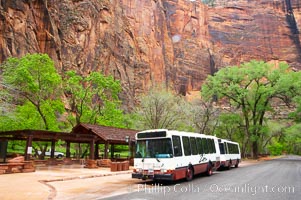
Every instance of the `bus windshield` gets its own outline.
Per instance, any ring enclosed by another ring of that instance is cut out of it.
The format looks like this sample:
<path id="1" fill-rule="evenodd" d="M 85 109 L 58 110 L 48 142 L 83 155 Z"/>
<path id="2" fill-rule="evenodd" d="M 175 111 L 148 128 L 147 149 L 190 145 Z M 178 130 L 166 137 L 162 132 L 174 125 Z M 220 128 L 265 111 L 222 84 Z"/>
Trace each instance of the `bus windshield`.
<path id="1" fill-rule="evenodd" d="M 136 147 L 136 153 L 135 157 L 138 158 L 169 158 L 173 157 L 171 139 L 167 138 L 166 138 L 162 139 L 151 139 L 141 140 L 137 140 Z"/>

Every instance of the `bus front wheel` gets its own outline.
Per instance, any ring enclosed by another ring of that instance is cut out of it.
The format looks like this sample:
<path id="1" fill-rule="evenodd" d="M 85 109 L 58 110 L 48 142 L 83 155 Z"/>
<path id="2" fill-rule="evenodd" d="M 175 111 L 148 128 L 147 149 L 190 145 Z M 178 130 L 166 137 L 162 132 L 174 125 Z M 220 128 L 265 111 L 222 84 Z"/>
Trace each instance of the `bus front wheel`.
<path id="1" fill-rule="evenodd" d="M 229 170 L 230 170 L 232 165 L 232 161 L 231 158 L 226 169 Z"/>

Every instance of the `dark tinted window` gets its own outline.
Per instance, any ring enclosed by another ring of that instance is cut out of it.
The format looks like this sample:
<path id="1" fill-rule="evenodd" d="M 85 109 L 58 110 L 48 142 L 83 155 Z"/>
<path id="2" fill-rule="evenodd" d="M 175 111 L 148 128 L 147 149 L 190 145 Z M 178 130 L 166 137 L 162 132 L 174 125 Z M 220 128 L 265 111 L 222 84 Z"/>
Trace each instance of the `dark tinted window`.
<path id="1" fill-rule="evenodd" d="M 233 152 L 232 148 L 232 144 L 231 143 L 227 143 L 228 149 L 228 153 L 231 154 L 232 154 L 232 150 Z"/>
<path id="2" fill-rule="evenodd" d="M 239 145 L 235 144 L 235 153 L 238 154 L 239 154 Z"/>
<path id="3" fill-rule="evenodd" d="M 209 153 L 209 149 L 207 143 L 207 139 L 206 138 L 202 138 L 202 143 L 203 149 L 205 154 L 208 154 Z"/>
<path id="4" fill-rule="evenodd" d="M 172 136 L 173 145 L 174 155 L 175 157 L 182 156 L 182 147 L 181 143 L 180 136 Z"/>
<path id="5" fill-rule="evenodd" d="M 142 138 L 146 138 L 161 137 L 166 137 L 166 131 L 159 131 L 157 132 L 149 132 L 139 133 L 137 134 L 137 138 L 142 139 Z"/>
<path id="6" fill-rule="evenodd" d="M 202 143 L 202 139 L 201 138 L 197 138 L 196 140 L 198 149 L 198 153 L 201 154 L 203 154 L 204 153 Z"/>
<path id="7" fill-rule="evenodd" d="M 214 139 L 211 139 L 212 147 L 212 153 L 216 153 L 216 151 Z"/>
<path id="8" fill-rule="evenodd" d="M 228 150 L 228 146 L 226 142 L 225 144 L 224 142 L 225 154 L 229 154 Z"/>
<path id="9" fill-rule="evenodd" d="M 207 142 L 208 148 L 209 153 L 215 153 L 215 150 L 214 143 L 213 139 L 211 139 L 207 138 Z"/>
<path id="10" fill-rule="evenodd" d="M 194 137 L 190 137 L 190 141 L 191 145 L 192 155 L 197 155 L 198 153 L 196 142 L 196 139 Z"/>
<path id="11" fill-rule="evenodd" d="M 221 154 L 225 154 L 225 150 L 224 145 L 223 143 L 219 143 L 220 153 Z"/>
<path id="12" fill-rule="evenodd" d="M 182 137 L 183 145 L 184 149 L 184 153 L 187 157 L 187 155 L 191 155 L 191 149 L 189 137 L 184 137 L 186 136 Z"/>
<path id="13" fill-rule="evenodd" d="M 229 152 L 229 154 L 238 154 L 239 153 L 238 146 L 237 144 L 227 143 Z"/>

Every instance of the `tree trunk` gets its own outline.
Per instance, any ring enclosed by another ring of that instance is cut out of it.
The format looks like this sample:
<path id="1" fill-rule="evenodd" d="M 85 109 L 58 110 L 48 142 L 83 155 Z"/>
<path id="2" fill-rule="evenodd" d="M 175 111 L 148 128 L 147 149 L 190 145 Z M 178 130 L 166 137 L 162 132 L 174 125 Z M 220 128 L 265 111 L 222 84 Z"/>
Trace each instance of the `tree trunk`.
<path id="1" fill-rule="evenodd" d="M 259 142 L 256 141 L 252 142 L 252 157 L 253 159 L 257 159 L 258 157 L 258 143 Z"/>

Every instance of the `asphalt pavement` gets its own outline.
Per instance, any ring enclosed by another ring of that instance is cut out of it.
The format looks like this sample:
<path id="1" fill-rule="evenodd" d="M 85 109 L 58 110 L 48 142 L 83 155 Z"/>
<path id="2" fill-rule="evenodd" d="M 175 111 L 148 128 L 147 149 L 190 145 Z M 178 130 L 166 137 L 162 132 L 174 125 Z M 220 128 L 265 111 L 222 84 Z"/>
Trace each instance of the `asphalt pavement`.
<path id="1" fill-rule="evenodd" d="M 157 200 L 161 199 L 168 200 L 211 199 L 221 199 L 225 200 L 229 199 L 260 200 L 284 200 L 288 199 L 295 200 L 299 200 L 301 193 L 301 156 L 287 156 L 282 158 L 261 162 L 255 165 L 250 165 L 223 171 L 218 171 L 209 177 L 202 175 L 197 176 L 191 182 L 183 181 L 179 181 L 172 183 L 168 183 L 140 182 L 129 186 L 129 192 L 126 194 L 104 198 L 110 200 L 116 199 L 121 200 L 127 200 L 131 199 L 140 200 Z"/>
<path id="2" fill-rule="evenodd" d="M 32 173 L 26 173 L 8 174 L 0 175 L 0 200 L 17 200 L 21 199 L 42 200 L 83 200 L 108 199 L 165 199 L 215 199 L 271 199 L 275 200 L 282 199 L 299 199 L 300 194 L 301 174 L 301 157 L 295 156 L 288 156 L 280 159 L 269 161 L 243 160 L 238 169 L 234 168 L 228 171 L 217 171 L 210 177 L 200 175 L 190 182 L 180 181 L 169 184 L 158 184 L 147 181 L 147 182 L 131 178 L 131 170 L 126 171 L 112 172 L 107 168 L 88 169 L 80 165 L 41 166 L 37 168 L 36 172 Z"/>

